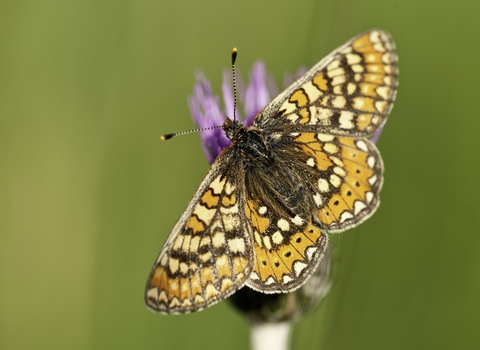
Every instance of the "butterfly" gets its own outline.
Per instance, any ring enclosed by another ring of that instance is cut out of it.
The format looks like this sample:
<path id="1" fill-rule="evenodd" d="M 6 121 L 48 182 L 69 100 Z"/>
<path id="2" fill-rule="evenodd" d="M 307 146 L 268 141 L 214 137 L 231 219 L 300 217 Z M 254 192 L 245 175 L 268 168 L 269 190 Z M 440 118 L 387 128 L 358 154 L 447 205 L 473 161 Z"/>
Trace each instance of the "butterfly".
<path id="1" fill-rule="evenodd" d="M 179 314 L 202 310 L 226 298 L 245 285 L 262 293 L 289 293 L 302 286 L 319 264 L 328 243 L 327 233 L 339 232 L 356 226 L 371 216 L 379 206 L 379 194 L 383 181 L 383 162 L 376 147 L 369 139 L 385 122 L 395 100 L 398 72 L 395 46 L 389 34 L 381 30 L 371 30 L 355 37 L 332 52 L 276 97 L 257 115 L 251 128 L 227 118 L 222 127 L 232 144 L 217 157 L 167 239 L 150 273 L 145 292 L 146 305 L 153 311 L 168 314 Z"/>

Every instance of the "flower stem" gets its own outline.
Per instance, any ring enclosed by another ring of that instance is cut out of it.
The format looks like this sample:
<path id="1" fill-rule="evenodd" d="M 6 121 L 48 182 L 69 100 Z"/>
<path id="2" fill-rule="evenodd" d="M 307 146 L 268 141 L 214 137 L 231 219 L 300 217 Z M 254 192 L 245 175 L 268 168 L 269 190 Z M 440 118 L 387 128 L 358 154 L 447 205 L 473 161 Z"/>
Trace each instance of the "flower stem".
<path id="1" fill-rule="evenodd" d="M 252 324 L 251 333 L 251 342 L 252 350 L 288 350 L 289 348 L 290 337 L 292 322 L 282 322 L 280 323 L 256 323 Z"/>

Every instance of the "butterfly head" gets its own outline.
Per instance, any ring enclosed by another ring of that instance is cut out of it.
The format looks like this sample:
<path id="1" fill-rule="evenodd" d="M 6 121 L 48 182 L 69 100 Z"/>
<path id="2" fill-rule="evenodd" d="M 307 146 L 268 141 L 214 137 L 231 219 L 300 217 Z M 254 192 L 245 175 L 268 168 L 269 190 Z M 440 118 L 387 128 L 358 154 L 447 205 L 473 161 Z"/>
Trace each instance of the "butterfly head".
<path id="1" fill-rule="evenodd" d="M 233 141 L 237 136 L 240 131 L 241 130 L 245 130 L 246 128 L 241 121 L 233 121 L 229 118 L 227 116 L 222 126 L 222 128 L 225 132 L 226 136 L 231 140 Z"/>

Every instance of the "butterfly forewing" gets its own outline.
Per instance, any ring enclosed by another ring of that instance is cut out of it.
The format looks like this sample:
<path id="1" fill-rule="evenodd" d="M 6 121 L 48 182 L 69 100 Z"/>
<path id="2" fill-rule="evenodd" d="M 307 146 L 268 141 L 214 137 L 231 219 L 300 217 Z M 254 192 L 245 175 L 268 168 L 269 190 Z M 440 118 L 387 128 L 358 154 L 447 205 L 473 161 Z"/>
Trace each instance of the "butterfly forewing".
<path id="1" fill-rule="evenodd" d="M 154 266 L 146 287 L 146 303 L 151 310 L 163 313 L 186 313 L 203 309 L 227 297 L 243 285 L 252 271 L 253 263 L 251 236 L 251 226 L 245 218 L 244 205 L 243 180 L 237 176 L 235 163 L 230 161 L 226 151 L 223 158 L 218 158 L 201 184 L 185 212 L 174 227 Z"/>
<path id="2" fill-rule="evenodd" d="M 388 33 L 378 30 L 372 30 L 356 37 L 338 49 L 321 61 L 280 95 L 257 116 L 255 123 L 260 127 L 264 127 L 285 129 L 285 124 L 291 124 L 296 125 L 299 131 L 309 131 L 324 132 L 329 134 L 359 137 L 372 135 L 375 130 L 384 122 L 393 105 L 396 93 L 398 70 L 394 43 Z"/>

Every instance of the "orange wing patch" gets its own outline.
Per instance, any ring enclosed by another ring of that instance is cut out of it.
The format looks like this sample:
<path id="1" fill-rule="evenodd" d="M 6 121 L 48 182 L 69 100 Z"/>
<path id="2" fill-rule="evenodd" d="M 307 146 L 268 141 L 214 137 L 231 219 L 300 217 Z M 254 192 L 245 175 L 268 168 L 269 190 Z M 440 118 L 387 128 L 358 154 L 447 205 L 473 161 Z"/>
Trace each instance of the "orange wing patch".
<path id="1" fill-rule="evenodd" d="M 249 200 L 246 205 L 246 216 L 252 223 L 256 261 L 251 275 L 246 284 L 253 289 L 266 293 L 290 292 L 301 286 L 314 270 L 318 264 L 328 243 L 327 235 L 321 232 L 319 228 L 307 222 L 298 216 L 283 217 L 273 208 L 268 208 L 260 201 Z"/>

